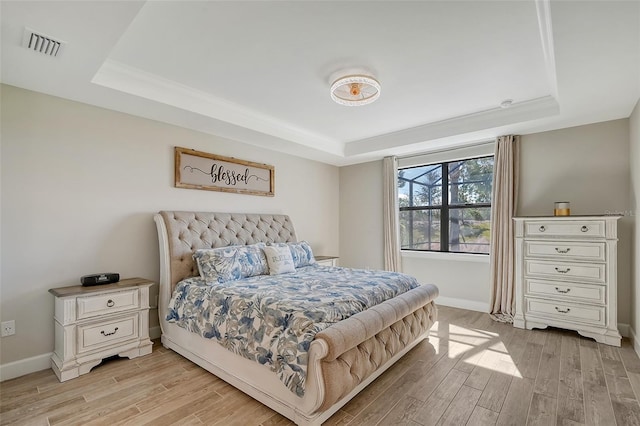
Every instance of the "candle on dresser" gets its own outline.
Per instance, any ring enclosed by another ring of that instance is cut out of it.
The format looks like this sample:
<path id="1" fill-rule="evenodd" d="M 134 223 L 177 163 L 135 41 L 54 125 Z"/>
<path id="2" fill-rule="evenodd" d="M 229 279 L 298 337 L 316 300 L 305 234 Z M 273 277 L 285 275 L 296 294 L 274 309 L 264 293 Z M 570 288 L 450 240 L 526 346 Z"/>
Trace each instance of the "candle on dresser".
<path id="1" fill-rule="evenodd" d="M 569 202 L 563 201 L 565 202 L 555 202 L 554 209 L 554 216 L 569 216 L 570 214 L 570 202 Z"/>

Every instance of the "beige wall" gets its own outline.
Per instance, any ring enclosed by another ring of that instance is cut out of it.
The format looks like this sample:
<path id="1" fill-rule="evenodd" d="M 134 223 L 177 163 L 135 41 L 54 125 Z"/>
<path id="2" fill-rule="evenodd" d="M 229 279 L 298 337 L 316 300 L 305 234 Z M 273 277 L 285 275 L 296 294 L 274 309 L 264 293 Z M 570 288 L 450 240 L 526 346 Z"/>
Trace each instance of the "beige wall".
<path id="1" fill-rule="evenodd" d="M 437 285 L 440 291 L 437 302 L 443 305 L 475 310 L 485 312 L 489 312 L 490 298 L 489 288 L 490 272 L 489 258 L 485 255 L 440 254 L 427 254 L 424 258 L 417 255 L 402 255 L 403 272 L 416 277 L 422 283 L 431 283 Z"/>
<path id="2" fill-rule="evenodd" d="M 521 156 L 521 178 L 519 195 L 518 216 L 552 215 L 554 201 L 571 201 L 571 215 L 595 215 L 624 213 L 629 211 L 630 172 L 629 149 L 629 119 L 612 121 L 522 136 Z M 618 266 L 618 322 L 630 325 L 630 282 L 631 260 L 630 254 L 632 218 L 628 214 L 619 221 Z"/>
<path id="3" fill-rule="evenodd" d="M 619 120 L 523 136 L 522 141 L 519 215 L 552 215 L 554 201 L 570 200 L 573 214 L 603 214 L 617 212 L 629 212 L 630 171 L 629 158 L 629 119 Z M 370 261 L 375 268 L 382 265 L 383 254 L 381 205 L 382 201 L 382 162 L 374 162 L 340 168 L 341 207 L 340 250 L 344 266 L 362 267 Z M 436 254 L 422 257 L 403 256 L 403 271 L 415 276 L 423 283 L 434 283 L 440 288 L 440 303 L 480 310 L 488 309 L 490 298 L 489 282 L 490 275 L 488 262 L 471 261 L 463 257 Z M 631 225 L 634 220 L 628 215 L 620 221 L 619 264 L 619 323 L 630 324 Z"/>
<path id="4" fill-rule="evenodd" d="M 152 215 L 159 210 L 179 210 L 284 213 L 292 217 L 299 238 L 308 240 L 317 254 L 339 255 L 338 237 L 339 201 L 338 193 L 339 171 L 336 167 L 157 122 L 7 86 L 1 86 L 1 227 L 2 265 L 0 287 L 1 321 L 16 319 L 16 335 L 1 339 L 0 365 L 53 351 L 53 298 L 47 291 L 52 287 L 77 285 L 81 275 L 110 271 L 119 272 L 122 277 L 140 276 L 153 280 L 159 279 L 158 243 Z M 175 145 L 274 165 L 276 179 L 275 198 L 173 188 L 173 149 Z M 158 324 L 157 318 L 151 318 L 152 326 Z"/>
<path id="5" fill-rule="evenodd" d="M 383 227 L 382 160 L 340 168 L 340 266 L 370 269 L 384 269 L 383 239 L 382 226 Z"/>
<path id="6" fill-rule="evenodd" d="M 630 320 L 633 331 L 636 336 L 640 333 L 640 316 L 639 312 L 640 308 L 638 298 L 640 294 L 640 231 L 638 203 L 640 200 L 640 99 L 634 109 L 630 117 L 630 149 L 629 154 L 631 165 L 631 175 L 630 196 L 629 215 L 632 220 L 631 241 L 631 251 L 630 249 L 631 264 L 630 279 L 631 283 L 630 294 Z M 640 342 L 635 339 L 635 345 L 636 351 L 640 353 Z"/>

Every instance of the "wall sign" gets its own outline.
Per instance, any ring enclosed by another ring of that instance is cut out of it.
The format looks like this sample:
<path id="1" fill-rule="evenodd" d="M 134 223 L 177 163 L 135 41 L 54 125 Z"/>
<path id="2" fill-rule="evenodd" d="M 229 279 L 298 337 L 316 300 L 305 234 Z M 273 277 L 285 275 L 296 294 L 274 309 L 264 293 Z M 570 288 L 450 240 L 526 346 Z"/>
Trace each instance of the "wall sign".
<path id="1" fill-rule="evenodd" d="M 241 160 L 231 157 L 220 156 L 180 147 L 175 147 L 175 187 L 219 191 L 255 195 L 274 196 L 275 181 L 274 167 L 269 165 Z"/>

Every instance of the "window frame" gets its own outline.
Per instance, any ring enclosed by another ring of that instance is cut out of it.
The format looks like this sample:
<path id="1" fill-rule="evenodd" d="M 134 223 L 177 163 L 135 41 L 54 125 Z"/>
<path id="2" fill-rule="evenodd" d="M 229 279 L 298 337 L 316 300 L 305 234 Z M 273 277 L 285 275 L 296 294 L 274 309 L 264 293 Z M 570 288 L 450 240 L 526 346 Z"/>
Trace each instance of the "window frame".
<path id="1" fill-rule="evenodd" d="M 489 253 L 472 252 L 464 251 L 450 251 L 450 209 L 489 208 L 492 215 L 492 202 L 476 203 L 469 203 L 449 205 L 449 165 L 457 162 L 490 158 L 494 158 L 494 168 L 492 171 L 492 180 L 495 172 L 495 154 L 488 154 L 459 159 L 455 159 L 418 165 L 408 166 L 398 168 L 398 171 L 422 167 L 439 165 L 442 171 L 441 196 L 442 197 L 441 204 L 436 206 L 411 206 L 398 208 L 398 214 L 405 211 L 440 211 L 440 250 L 411 248 L 404 248 L 400 247 L 401 252 L 444 253 L 471 255 L 481 255 L 488 256 Z M 413 215 L 410 216 L 411 228 L 409 235 L 409 240 L 413 241 Z M 407 179 L 403 179 L 409 184 L 411 182 Z M 471 245 L 478 243 L 465 243 Z M 397 180 L 401 180 L 400 175 Z"/>

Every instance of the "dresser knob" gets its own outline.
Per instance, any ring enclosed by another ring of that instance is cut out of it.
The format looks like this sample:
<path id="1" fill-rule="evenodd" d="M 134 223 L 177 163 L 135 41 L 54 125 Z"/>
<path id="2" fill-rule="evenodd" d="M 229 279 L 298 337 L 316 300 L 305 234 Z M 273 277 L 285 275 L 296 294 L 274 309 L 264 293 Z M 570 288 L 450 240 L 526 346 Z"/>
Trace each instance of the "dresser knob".
<path id="1" fill-rule="evenodd" d="M 107 307 L 113 307 L 115 304 L 115 302 L 111 299 L 110 298 L 107 302 Z"/>
<path id="2" fill-rule="evenodd" d="M 546 231 L 546 227 L 543 225 L 539 227 L 539 231 L 541 232 L 545 232 Z"/>
<path id="3" fill-rule="evenodd" d="M 557 267 L 553 268 L 559 273 L 560 273 L 564 274 L 569 272 L 571 268 L 561 269 Z"/>
<path id="4" fill-rule="evenodd" d="M 588 232 L 589 228 L 586 226 L 582 226 L 581 228 L 581 232 Z"/>
<path id="5" fill-rule="evenodd" d="M 565 294 L 570 292 L 570 288 L 569 288 L 565 290 L 561 290 L 557 287 L 555 287 L 555 288 L 557 292 Z"/>
<path id="6" fill-rule="evenodd" d="M 570 312 L 570 308 L 566 308 L 566 310 L 562 310 L 557 307 L 555 307 L 556 311 L 560 313 L 568 313 Z"/>
<path id="7" fill-rule="evenodd" d="M 563 254 L 567 254 L 570 250 L 570 248 L 562 249 L 561 249 L 557 247 L 555 249 L 557 253 Z"/>

